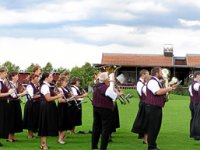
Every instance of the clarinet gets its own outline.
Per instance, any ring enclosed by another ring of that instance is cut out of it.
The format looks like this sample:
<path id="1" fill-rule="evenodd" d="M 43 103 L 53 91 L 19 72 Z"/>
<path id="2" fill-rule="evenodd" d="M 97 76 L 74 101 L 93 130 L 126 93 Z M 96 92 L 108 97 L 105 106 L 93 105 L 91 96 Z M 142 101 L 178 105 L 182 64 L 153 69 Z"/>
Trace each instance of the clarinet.
<path id="1" fill-rule="evenodd" d="M 71 103 L 70 105 L 69 100 L 72 98 L 66 98 L 65 93 L 64 95 L 64 90 L 63 93 L 63 99 L 66 100 L 64 101 L 68 103 L 68 106 L 71 106 Z M 60 91 L 56 85 L 54 85 L 54 86 L 57 92 L 58 91 L 60 94 Z M 63 90 L 62 87 L 61 89 Z"/>
<path id="2" fill-rule="evenodd" d="M 86 93 L 86 91 L 81 87 L 80 86 L 80 91 L 83 91 L 81 92 Z M 92 98 L 88 95 L 87 94 L 88 99 L 92 102 Z"/>
<path id="3" fill-rule="evenodd" d="M 18 94 L 16 90 L 16 88 L 13 83 L 10 82 L 6 76 L 5 80 L 6 79 L 10 87 L 10 88 L 14 89 L 14 93 L 16 97 L 14 98 L 18 98 Z"/>
<path id="4" fill-rule="evenodd" d="M 81 103 L 78 104 L 77 100 L 75 99 L 74 98 L 75 105 L 79 111 L 81 109 L 80 106 Z M 72 91 L 71 86 L 68 86 L 68 88 L 72 96 L 74 96 Z"/>

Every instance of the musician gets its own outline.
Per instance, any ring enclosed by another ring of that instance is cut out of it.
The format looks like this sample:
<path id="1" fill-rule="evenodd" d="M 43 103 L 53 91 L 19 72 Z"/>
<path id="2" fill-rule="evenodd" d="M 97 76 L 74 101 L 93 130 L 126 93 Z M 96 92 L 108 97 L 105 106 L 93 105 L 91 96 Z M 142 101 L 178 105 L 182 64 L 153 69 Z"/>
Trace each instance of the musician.
<path id="1" fill-rule="evenodd" d="M 145 108 L 145 112 L 147 120 L 147 126 L 148 144 L 148 150 L 159 150 L 157 147 L 156 141 L 157 137 L 158 136 L 162 121 L 162 107 L 164 107 L 166 93 L 176 89 L 176 86 L 169 87 L 163 88 L 163 87 L 159 80 L 162 79 L 162 71 L 160 67 L 156 67 L 151 70 L 151 74 L 152 76 L 150 80 L 148 81 L 147 86 L 147 95 L 145 101 L 146 105 Z"/>
<path id="2" fill-rule="evenodd" d="M 149 71 L 145 69 L 142 69 L 140 72 L 140 77 L 137 83 L 137 92 L 139 96 L 140 100 L 139 105 L 139 109 L 136 117 L 132 128 L 132 132 L 137 133 L 139 134 L 138 138 L 143 138 L 143 143 L 146 144 L 147 144 L 147 134 L 144 133 L 146 133 L 145 128 L 145 103 L 144 103 L 146 96 L 145 85 L 146 87 L 146 82 L 149 76 Z"/>
<path id="3" fill-rule="evenodd" d="M 40 97 L 41 97 L 39 89 L 37 86 L 39 83 L 39 75 L 32 73 L 30 76 L 30 81 L 26 88 L 28 92 L 27 97 L 27 101 L 24 108 L 24 114 L 23 125 L 24 129 L 28 129 L 28 138 L 30 139 L 34 137 L 34 133 L 38 132 L 38 123 L 39 119 L 40 105 Z"/>
<path id="4" fill-rule="evenodd" d="M 7 108 L 8 108 L 8 98 L 10 94 L 14 93 L 14 89 L 8 89 L 8 88 L 4 81 L 7 76 L 7 68 L 5 67 L 0 67 L 0 119 L 1 117 L 0 126 L 0 138 L 7 138 L 8 136 L 8 120 L 7 120 L 9 116 L 8 117 L 9 112 Z M 0 147 L 4 146 L 1 143 L 0 142 Z"/>
<path id="5" fill-rule="evenodd" d="M 71 82 L 71 88 L 73 95 L 77 101 L 77 104 L 75 104 L 79 106 L 77 108 L 75 105 L 74 110 L 74 115 L 73 113 L 74 122 L 74 127 L 71 131 L 71 134 L 74 134 L 75 132 L 75 126 L 81 126 L 82 124 L 82 106 L 81 101 L 82 101 L 84 97 L 88 96 L 88 93 L 81 93 L 80 88 L 80 79 L 76 77 L 74 77 Z"/>
<path id="6" fill-rule="evenodd" d="M 194 74 L 194 78 L 191 85 L 189 89 L 190 93 L 191 102 L 190 103 L 191 116 L 190 131 L 190 137 L 194 138 L 196 140 L 200 140 L 200 128 L 199 124 L 200 116 L 200 93 L 199 95 L 200 87 L 199 89 L 200 85 L 200 71 L 196 71 Z"/>
<path id="7" fill-rule="evenodd" d="M 58 124 L 59 136 L 58 143 L 63 144 L 65 144 L 64 139 L 66 136 L 66 130 L 71 130 L 73 127 L 71 118 L 72 114 L 71 111 L 71 104 L 69 103 L 71 95 L 70 91 L 66 88 L 67 83 L 68 83 L 67 77 L 61 75 L 56 83 L 57 88 L 58 92 L 63 93 L 64 96 L 63 97 L 58 99 L 59 100 L 58 107 Z"/>
<path id="8" fill-rule="evenodd" d="M 93 115 L 94 119 L 93 122 L 92 141 L 92 149 L 98 149 L 98 143 L 100 135 L 101 133 L 101 145 L 100 149 L 102 150 L 106 150 L 107 148 L 110 131 L 111 131 L 113 112 L 114 105 L 113 101 L 114 101 L 117 99 L 118 95 L 122 94 L 121 92 L 115 91 L 110 87 L 109 86 L 109 77 L 108 72 L 104 72 L 99 75 L 99 83 L 96 87 L 93 94 L 93 98 L 92 102 L 93 106 Z"/>
<path id="9" fill-rule="evenodd" d="M 41 144 L 40 148 L 45 150 L 48 149 L 47 140 L 47 136 L 57 136 L 58 134 L 58 112 L 55 100 L 62 97 L 63 96 L 61 93 L 56 95 L 50 85 L 53 79 L 53 77 L 51 73 L 43 73 L 41 80 L 40 78 L 41 90 L 40 88 L 41 96 L 40 112 L 39 117 L 39 128 L 38 135 L 41 136 Z"/>
<path id="10" fill-rule="evenodd" d="M 10 142 L 16 142 L 15 133 L 19 133 L 23 131 L 22 122 L 22 113 L 20 103 L 20 96 L 24 96 L 27 92 L 25 89 L 22 93 L 19 93 L 18 88 L 18 83 L 17 83 L 19 76 L 18 78 L 18 73 L 15 71 L 11 71 L 8 75 L 8 80 L 9 80 L 8 86 L 10 89 L 14 89 L 15 91 L 15 93 L 11 94 L 9 97 L 8 109 L 9 113 L 8 121 L 9 123 L 7 129 L 8 127 L 8 132 L 9 132 L 7 141 Z"/>

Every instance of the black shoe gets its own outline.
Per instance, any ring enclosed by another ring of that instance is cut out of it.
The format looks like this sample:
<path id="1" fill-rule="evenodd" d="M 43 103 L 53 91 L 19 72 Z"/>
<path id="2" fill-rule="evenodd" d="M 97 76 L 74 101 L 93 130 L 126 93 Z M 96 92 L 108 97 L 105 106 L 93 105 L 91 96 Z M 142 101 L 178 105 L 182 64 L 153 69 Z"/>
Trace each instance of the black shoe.
<path id="1" fill-rule="evenodd" d="M 0 145 L 1 148 L 3 146 L 1 142 Z"/>

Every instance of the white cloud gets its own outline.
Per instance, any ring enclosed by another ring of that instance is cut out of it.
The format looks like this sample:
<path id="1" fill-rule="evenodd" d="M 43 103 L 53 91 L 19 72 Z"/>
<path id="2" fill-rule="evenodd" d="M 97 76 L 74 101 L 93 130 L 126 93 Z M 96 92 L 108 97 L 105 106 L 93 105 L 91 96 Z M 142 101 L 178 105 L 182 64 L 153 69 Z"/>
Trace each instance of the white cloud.
<path id="1" fill-rule="evenodd" d="M 142 34 L 144 31 L 136 27 L 124 26 L 121 25 L 107 24 L 108 25 L 89 27 L 82 27 L 80 26 L 76 27 L 72 27 L 68 26 L 64 27 L 65 32 L 69 34 L 74 36 L 76 38 L 80 38 L 83 40 L 91 42 L 96 44 L 103 45 L 114 43 L 133 45 L 137 43 L 138 45 L 143 40 L 142 45 L 145 40 L 145 39 Z"/>
<path id="2" fill-rule="evenodd" d="M 100 49 L 96 46 L 74 43 L 73 42 L 62 39 L 43 39 L 21 38 L 9 38 L 4 37 L 0 38 L 0 42 L 1 64 L 6 61 L 9 60 L 24 69 L 27 67 L 32 63 L 37 63 L 41 65 L 41 66 L 45 66 L 47 62 L 51 62 L 55 68 L 57 68 L 61 66 L 67 68 L 71 68 L 75 66 L 80 66 L 84 64 L 86 62 L 95 63 L 99 63 L 101 58 L 101 53 Z"/>
<path id="3" fill-rule="evenodd" d="M 101 26 L 92 28 L 86 28 L 80 27 L 76 29 L 74 27 L 73 30 L 80 34 L 81 38 L 90 41 L 95 40 L 98 44 L 105 40 L 108 43 L 100 45 L 88 42 L 87 43 L 76 42 L 69 39 L 53 39 L 45 38 L 41 39 L 27 38 L 22 38 L 0 37 L 0 43 L 1 63 L 6 62 L 4 61 L 9 60 L 24 69 L 32 63 L 37 63 L 43 66 L 48 62 L 51 62 L 56 69 L 61 66 L 67 68 L 71 68 L 75 66 L 82 66 L 85 62 L 96 63 L 100 63 L 101 61 L 102 52 L 112 53 L 153 54 L 162 54 L 164 44 L 168 43 L 173 44 L 175 56 L 185 56 L 186 53 L 199 53 L 200 47 L 199 43 L 199 39 L 200 31 L 196 30 L 189 29 L 163 28 L 156 27 L 152 28 L 141 28 L 122 26 L 110 25 L 105 26 Z"/>
<path id="4" fill-rule="evenodd" d="M 113 20 L 129 20 L 137 18 L 139 13 L 146 13 L 150 12 L 165 13 L 169 11 L 162 3 L 155 2 L 137 1 L 131 2 L 127 0 L 119 2 L 115 1 L 105 1 L 103 4 L 101 0 L 96 0 L 90 1 L 92 0 L 72 1 L 64 1 L 57 2 L 59 1 L 54 2 L 44 3 L 27 7 L 22 9 L 8 9 L 4 7 L 0 7 L 0 14 L 1 12 L 0 21 L 0 25 L 9 25 L 29 23 L 54 23 L 66 21 L 80 21 L 89 19 L 94 18 L 92 19 L 97 19 L 97 17 L 101 17 L 103 19 L 108 20 L 106 19 Z"/>
<path id="5" fill-rule="evenodd" d="M 190 20 L 179 18 L 178 20 L 180 24 L 187 27 L 200 26 L 200 20 Z"/>

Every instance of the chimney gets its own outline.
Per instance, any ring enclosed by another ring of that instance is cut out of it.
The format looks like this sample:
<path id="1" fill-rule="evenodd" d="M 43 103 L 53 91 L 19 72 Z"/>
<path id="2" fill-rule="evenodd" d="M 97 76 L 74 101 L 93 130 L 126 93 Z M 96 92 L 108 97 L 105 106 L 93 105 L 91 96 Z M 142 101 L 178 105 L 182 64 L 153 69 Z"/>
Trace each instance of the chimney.
<path id="1" fill-rule="evenodd" d="M 164 56 L 167 57 L 173 57 L 173 45 L 171 44 L 164 44 Z"/>

